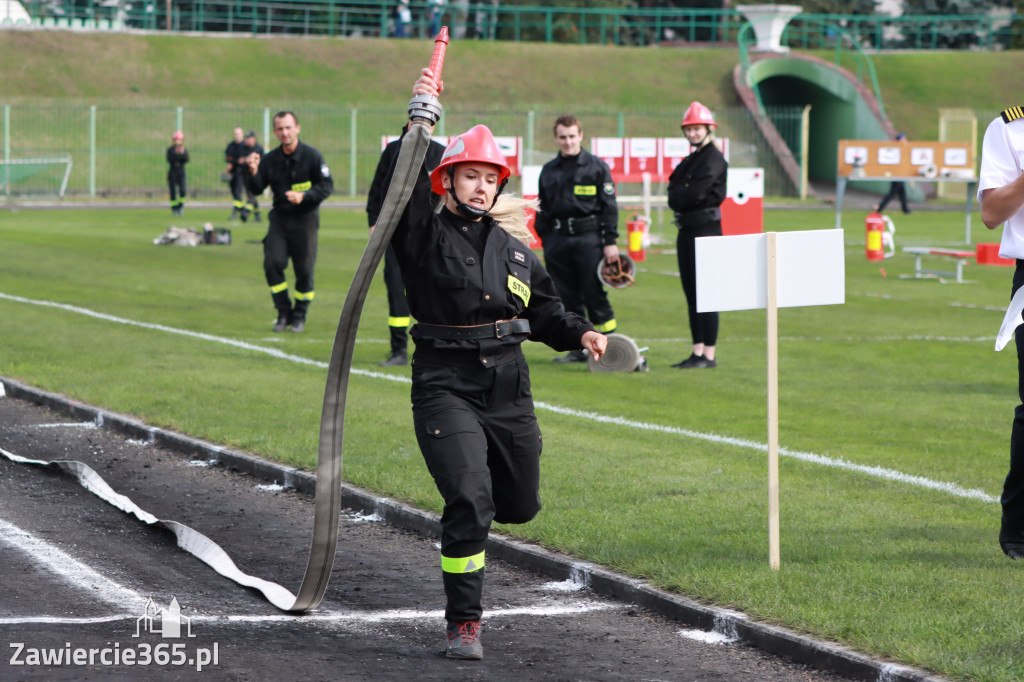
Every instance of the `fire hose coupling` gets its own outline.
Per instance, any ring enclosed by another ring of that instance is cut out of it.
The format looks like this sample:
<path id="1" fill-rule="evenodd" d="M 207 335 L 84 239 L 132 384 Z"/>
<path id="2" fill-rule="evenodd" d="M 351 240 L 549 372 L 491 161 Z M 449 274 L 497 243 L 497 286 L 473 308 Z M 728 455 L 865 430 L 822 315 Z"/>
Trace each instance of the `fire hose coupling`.
<path id="1" fill-rule="evenodd" d="M 416 95 L 409 101 L 409 118 L 414 122 L 418 120 L 426 121 L 431 126 L 436 125 L 441 117 L 443 109 L 439 101 L 436 97 L 429 95 Z"/>

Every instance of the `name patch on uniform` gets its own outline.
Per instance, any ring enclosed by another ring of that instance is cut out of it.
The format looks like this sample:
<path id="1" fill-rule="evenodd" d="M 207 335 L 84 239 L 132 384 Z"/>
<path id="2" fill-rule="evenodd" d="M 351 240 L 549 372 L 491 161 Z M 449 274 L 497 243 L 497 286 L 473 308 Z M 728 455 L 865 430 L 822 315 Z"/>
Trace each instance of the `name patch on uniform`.
<path id="1" fill-rule="evenodd" d="M 312 185 L 311 181 L 305 181 L 307 182 L 294 184 L 291 186 L 291 190 L 301 192 L 308 191 Z"/>
<path id="2" fill-rule="evenodd" d="M 520 251 L 513 249 L 511 252 L 512 258 L 517 262 L 524 264 L 526 264 L 527 260 L 526 254 Z"/>
<path id="3" fill-rule="evenodd" d="M 529 307 L 529 302 L 531 295 L 531 291 L 530 287 L 520 280 L 512 275 L 508 275 L 508 287 L 511 292 L 522 300 L 525 306 Z"/>
<path id="4" fill-rule="evenodd" d="M 597 191 L 597 187 L 594 185 L 574 185 L 574 194 L 582 196 L 596 196 Z"/>

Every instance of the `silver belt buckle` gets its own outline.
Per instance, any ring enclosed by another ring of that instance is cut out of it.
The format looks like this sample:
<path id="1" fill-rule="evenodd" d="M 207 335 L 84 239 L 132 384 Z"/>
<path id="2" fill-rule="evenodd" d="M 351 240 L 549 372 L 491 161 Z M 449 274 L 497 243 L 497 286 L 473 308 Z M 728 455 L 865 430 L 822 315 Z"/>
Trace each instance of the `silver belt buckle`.
<path id="1" fill-rule="evenodd" d="M 502 334 L 500 325 L 504 322 L 500 320 L 494 323 L 495 327 L 495 334 L 496 338 L 501 338 L 509 334 Z M 510 323 L 505 322 L 509 325 L 510 330 Z"/>

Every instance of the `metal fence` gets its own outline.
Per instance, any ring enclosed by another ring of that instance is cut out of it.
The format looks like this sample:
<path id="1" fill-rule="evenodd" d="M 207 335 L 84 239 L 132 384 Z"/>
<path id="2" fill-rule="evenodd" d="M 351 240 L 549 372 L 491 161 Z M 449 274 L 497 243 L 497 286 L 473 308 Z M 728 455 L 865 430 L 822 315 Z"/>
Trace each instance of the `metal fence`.
<path id="1" fill-rule="evenodd" d="M 25 24 L 46 27 L 68 27 L 113 30 L 130 29 L 358 37 L 384 37 L 399 34 L 394 0 L 363 1 L 353 0 L 235 0 L 223 2 L 208 0 L 143 0 L 135 2 L 95 0 L 21 0 L 29 16 L 0 15 L 0 26 Z M 646 45 L 669 43 L 735 43 L 736 33 L 747 21 L 740 11 L 702 8 L 592 8 L 512 5 L 492 1 L 447 0 L 436 13 L 437 2 L 410 0 L 412 21 L 400 27 L 402 36 L 431 38 L 443 21 L 458 39 L 533 41 L 587 44 Z M 856 35 L 859 43 L 867 49 L 994 49 L 1021 46 L 1023 15 L 994 13 L 962 15 L 923 14 L 894 17 L 879 15 L 805 14 L 792 19 L 781 38 L 784 45 L 804 48 L 826 46 L 836 39 L 832 24 Z"/>
<path id="2" fill-rule="evenodd" d="M 235 126 L 256 130 L 259 142 L 268 149 L 278 145 L 270 130 L 273 113 L 270 109 L 221 106 L 193 107 L 136 107 L 112 105 L 67 105 L 46 103 L 35 105 L 3 105 L 3 161 L 72 157 L 73 163 L 65 195 L 69 197 L 166 197 L 166 152 L 172 131 L 182 129 L 191 160 L 187 167 L 189 196 L 196 197 L 226 197 L 229 191 L 219 178 L 225 167 L 224 151 Z M 381 136 L 398 134 L 406 116 L 403 110 L 372 108 L 343 108 L 313 103 L 292 106 L 299 119 L 302 139 L 321 150 L 331 168 L 337 196 L 362 196 L 368 191 L 381 151 Z M 495 135 L 523 137 L 522 164 L 543 164 L 557 152 L 551 128 L 561 109 L 517 111 L 496 107 L 446 113 L 435 132 L 439 135 L 460 133 L 481 122 L 489 126 Z M 798 191 L 777 166 L 770 148 L 763 142 L 752 115 L 740 106 L 716 112 L 719 135 L 730 139 L 730 162 L 735 166 L 766 168 L 766 194 L 793 195 Z M 573 112 L 581 119 L 586 137 L 678 137 L 681 112 L 674 108 L 661 111 L 584 109 Z M 57 192 L 57 166 L 50 172 L 10 175 L 10 164 L 0 164 L 0 197 L 54 196 Z M 793 142 L 799 160 L 801 113 L 800 107 L 769 107 L 766 112 L 786 140 Z M 623 187 L 620 192 L 635 193 L 636 188 Z"/>

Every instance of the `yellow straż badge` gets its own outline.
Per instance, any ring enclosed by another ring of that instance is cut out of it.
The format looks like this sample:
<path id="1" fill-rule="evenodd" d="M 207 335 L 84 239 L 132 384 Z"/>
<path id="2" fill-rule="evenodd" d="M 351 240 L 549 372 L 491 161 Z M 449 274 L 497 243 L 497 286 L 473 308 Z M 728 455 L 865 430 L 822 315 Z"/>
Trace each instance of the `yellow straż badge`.
<path id="1" fill-rule="evenodd" d="M 511 292 L 522 300 L 525 306 L 529 307 L 529 302 L 531 295 L 531 291 L 530 287 L 520 280 L 512 275 L 508 275 L 508 287 Z"/>

